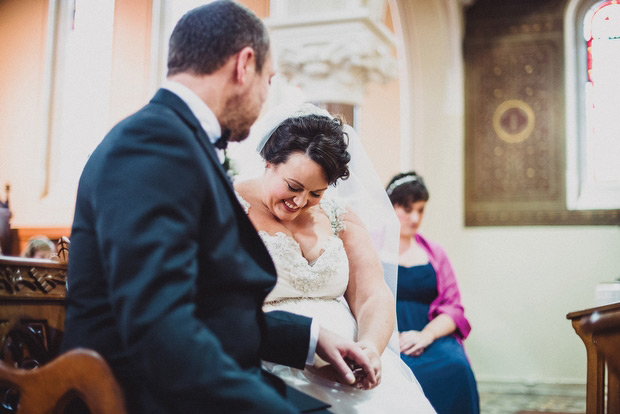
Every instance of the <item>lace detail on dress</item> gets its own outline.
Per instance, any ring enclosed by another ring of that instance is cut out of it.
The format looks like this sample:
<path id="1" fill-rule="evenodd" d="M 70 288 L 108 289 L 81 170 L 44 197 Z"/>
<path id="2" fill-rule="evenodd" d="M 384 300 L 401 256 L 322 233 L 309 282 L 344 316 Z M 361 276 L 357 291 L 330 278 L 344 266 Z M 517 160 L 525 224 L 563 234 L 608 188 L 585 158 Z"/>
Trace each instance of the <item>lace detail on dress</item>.
<path id="1" fill-rule="evenodd" d="M 293 298 L 310 298 L 317 297 L 336 298 L 344 294 L 348 283 L 348 274 L 349 270 L 347 257 L 342 240 L 336 235 L 345 228 L 342 217 L 346 210 L 335 200 L 323 198 L 320 205 L 322 209 L 328 217 L 332 227 L 333 235 L 327 239 L 322 247 L 322 254 L 314 260 L 310 261 L 303 257 L 301 247 L 295 239 L 282 232 L 278 232 L 272 235 L 263 230 L 257 231 L 266 246 L 275 265 L 278 279 L 275 287 L 266 299 L 267 302 L 271 302 Z M 247 214 L 251 205 L 237 192 L 235 192 L 238 199 Z"/>
<path id="2" fill-rule="evenodd" d="M 250 213 L 249 212 L 250 204 L 236 191 L 235 190 L 235 194 L 239 203 L 240 203 L 246 215 Z"/>
<path id="3" fill-rule="evenodd" d="M 335 236 L 330 237 L 325 243 L 322 254 L 310 264 L 302 255 L 301 248 L 295 239 L 281 232 L 271 235 L 265 231 L 258 231 L 263 240 L 274 262 L 280 283 L 287 283 L 295 290 L 301 293 L 295 297 L 308 297 L 312 293 L 317 292 L 322 289 L 331 278 L 335 279 L 345 265 L 344 275 L 348 275 L 348 264 L 341 240 Z"/>
<path id="4" fill-rule="evenodd" d="M 264 305 L 268 307 L 271 306 L 280 306 L 284 304 L 297 305 L 301 303 L 305 303 L 309 300 L 311 301 L 324 302 L 322 303 L 329 302 L 334 302 L 339 303 L 339 298 L 331 297 L 316 297 L 306 298 L 295 297 L 291 298 L 284 298 L 276 300 L 270 301 L 265 301 Z"/>
<path id="5" fill-rule="evenodd" d="M 342 231 L 345 230 L 346 226 L 343 220 L 343 215 L 346 211 L 345 207 L 341 204 L 335 199 L 331 198 L 323 197 L 320 203 L 320 206 L 329 218 L 332 228 L 333 234 L 336 235 Z"/>

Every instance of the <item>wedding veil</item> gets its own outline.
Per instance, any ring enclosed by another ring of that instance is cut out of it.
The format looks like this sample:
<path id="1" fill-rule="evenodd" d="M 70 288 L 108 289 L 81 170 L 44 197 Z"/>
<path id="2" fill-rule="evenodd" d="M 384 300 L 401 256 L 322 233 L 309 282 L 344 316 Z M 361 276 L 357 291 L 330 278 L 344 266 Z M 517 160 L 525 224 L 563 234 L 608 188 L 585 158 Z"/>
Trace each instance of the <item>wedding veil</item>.
<path id="1" fill-rule="evenodd" d="M 355 130 L 350 125 L 344 125 L 344 131 L 348 136 L 348 151 L 352 157 L 349 166 L 350 175 L 348 179 L 338 181 L 335 187 L 330 185 L 326 195 L 336 198 L 356 213 L 363 222 L 370 234 L 374 246 L 382 262 L 385 280 L 396 299 L 400 225 L 391 203 L 375 170 Z M 259 154 L 265 143 L 280 124 L 289 117 L 297 117 L 311 114 L 322 115 L 333 118 L 328 112 L 312 104 L 293 105 L 286 103 L 275 107 L 257 121 L 252 127 L 248 139 L 231 150 L 231 157 L 240 166 L 236 180 L 241 181 L 259 176 L 264 172 L 264 162 Z M 397 335 L 393 335 L 389 346 L 398 353 L 399 351 Z"/>

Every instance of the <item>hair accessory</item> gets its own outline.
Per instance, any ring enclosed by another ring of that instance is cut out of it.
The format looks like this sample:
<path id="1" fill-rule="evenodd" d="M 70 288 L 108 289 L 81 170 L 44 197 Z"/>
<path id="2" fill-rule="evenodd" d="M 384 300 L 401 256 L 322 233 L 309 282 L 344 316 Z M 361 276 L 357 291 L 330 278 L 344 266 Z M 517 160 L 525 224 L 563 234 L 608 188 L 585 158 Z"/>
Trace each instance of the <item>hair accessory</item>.
<path id="1" fill-rule="evenodd" d="M 413 175 L 408 175 L 396 180 L 391 184 L 389 186 L 387 190 L 387 195 L 391 195 L 395 188 L 396 188 L 406 183 L 413 182 L 418 180 L 417 176 Z"/>
<path id="2" fill-rule="evenodd" d="M 249 140 L 255 133 L 262 137 L 259 141 L 257 147 L 257 151 L 260 152 L 273 133 L 283 122 L 289 118 L 297 118 L 310 115 L 318 115 L 327 117 L 333 120 L 333 116 L 327 111 L 311 103 L 305 103 L 297 107 L 293 107 L 289 104 L 284 104 L 272 110 L 268 115 L 256 122 L 256 124 L 252 127 Z"/>

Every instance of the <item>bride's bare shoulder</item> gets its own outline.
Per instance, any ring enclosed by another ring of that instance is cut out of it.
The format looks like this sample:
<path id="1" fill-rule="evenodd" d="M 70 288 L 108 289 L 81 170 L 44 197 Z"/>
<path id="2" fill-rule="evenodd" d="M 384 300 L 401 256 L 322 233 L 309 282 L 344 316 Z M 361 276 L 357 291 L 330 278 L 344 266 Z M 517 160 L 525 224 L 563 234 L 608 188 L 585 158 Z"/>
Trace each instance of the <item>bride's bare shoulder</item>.
<path id="1" fill-rule="evenodd" d="M 259 179 L 250 179 L 252 180 L 247 180 L 234 184 L 234 188 L 243 198 L 248 199 L 256 196 L 257 192 L 257 188 L 260 188 L 257 186 Z"/>

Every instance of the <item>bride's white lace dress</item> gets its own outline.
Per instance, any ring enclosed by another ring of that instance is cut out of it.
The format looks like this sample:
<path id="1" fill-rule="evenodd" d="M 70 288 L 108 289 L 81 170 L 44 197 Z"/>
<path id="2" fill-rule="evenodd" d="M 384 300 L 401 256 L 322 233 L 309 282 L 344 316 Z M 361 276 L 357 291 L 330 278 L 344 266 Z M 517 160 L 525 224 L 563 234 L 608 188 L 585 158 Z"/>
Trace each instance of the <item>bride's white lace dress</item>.
<path id="1" fill-rule="evenodd" d="M 316 260 L 309 262 L 303 257 L 299 244 L 291 237 L 282 233 L 270 234 L 264 231 L 258 231 L 274 261 L 278 276 L 276 286 L 265 300 L 264 311 L 283 310 L 311 317 L 318 321 L 321 326 L 348 338 L 357 339 L 357 324 L 343 296 L 348 283 L 349 271 L 347 256 L 342 242 L 337 234 L 344 228 L 341 216 L 345 210 L 332 199 L 322 198 L 321 207 L 331 220 L 333 233 L 322 248 L 322 253 Z M 382 367 L 382 380 L 379 386 L 371 390 L 359 390 L 353 387 L 330 381 L 311 372 L 264 362 L 264 368 L 279 376 L 289 385 L 332 405 L 330 411 L 337 413 L 399 414 L 404 413 L 435 413 L 411 371 L 389 347 L 381 355 Z M 249 204 L 240 198 L 247 212 Z"/>

